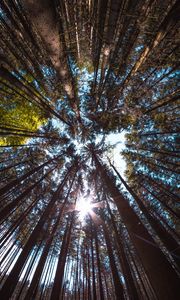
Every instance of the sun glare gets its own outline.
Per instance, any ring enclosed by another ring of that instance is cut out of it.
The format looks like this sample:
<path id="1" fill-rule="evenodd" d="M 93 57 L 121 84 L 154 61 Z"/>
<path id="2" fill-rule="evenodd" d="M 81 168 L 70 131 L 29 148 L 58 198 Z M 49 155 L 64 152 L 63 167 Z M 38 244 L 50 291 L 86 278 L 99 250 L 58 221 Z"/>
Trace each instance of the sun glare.
<path id="1" fill-rule="evenodd" d="M 91 212 L 92 208 L 92 204 L 90 200 L 91 199 L 86 199 L 82 197 L 82 198 L 79 199 L 76 205 L 76 210 L 79 211 L 79 217 L 80 221 L 83 221 L 84 219 L 88 214 L 89 213 Z"/>

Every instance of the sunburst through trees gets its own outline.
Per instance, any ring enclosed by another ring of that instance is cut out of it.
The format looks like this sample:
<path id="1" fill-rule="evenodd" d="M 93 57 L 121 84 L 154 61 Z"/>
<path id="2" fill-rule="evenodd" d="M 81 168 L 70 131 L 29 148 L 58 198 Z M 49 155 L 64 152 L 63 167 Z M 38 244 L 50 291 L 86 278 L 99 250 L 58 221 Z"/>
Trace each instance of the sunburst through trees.
<path id="1" fill-rule="evenodd" d="M 178 50 L 178 18 L 180 10 L 179 1 L 173 0 L 37 0 L 0 0 L 0 30 L 1 36 L 0 59 L 0 197 L 1 204 L 0 215 L 0 300 L 14 299 L 87 300 L 136 300 L 178 300 L 180 283 L 179 212 L 178 184 L 179 168 L 179 88 L 177 82 L 179 73 Z M 125 140 L 125 147 L 117 146 Z M 123 174 L 124 163 L 122 156 L 127 164 Z M 111 139 L 113 133 L 113 147 Z"/>

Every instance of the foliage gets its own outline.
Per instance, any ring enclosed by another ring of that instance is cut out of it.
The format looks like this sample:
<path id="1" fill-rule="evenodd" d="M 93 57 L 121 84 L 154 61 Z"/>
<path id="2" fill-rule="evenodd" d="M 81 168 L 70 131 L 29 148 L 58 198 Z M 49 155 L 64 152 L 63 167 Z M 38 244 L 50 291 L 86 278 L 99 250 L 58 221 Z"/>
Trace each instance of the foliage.
<path id="1" fill-rule="evenodd" d="M 21 129 L 33 132 L 37 132 L 40 126 L 42 126 L 46 121 L 46 117 L 44 112 L 36 105 L 34 103 L 28 102 L 23 91 L 18 94 L 12 92 L 10 88 L 4 87 L 2 83 L 3 93 L 4 91 L 4 96 L 1 102 L 0 111 L 0 125 L 6 127 L 11 126 L 16 128 L 17 126 L 17 130 Z M 5 137 L 1 137 L 0 142 L 0 146 L 7 145 L 25 144 L 29 139 L 25 137 L 19 137 L 7 136 Z M 24 77 L 27 81 L 27 85 L 33 83 L 33 78 L 27 75 Z"/>
<path id="2" fill-rule="evenodd" d="M 179 103 L 178 74 L 178 20 L 179 4 L 177 0 L 137 1 L 96 0 L 86 1 L 28 1 L 24 0 L 12 1 L 2 0 L 0 4 L 0 27 L 1 39 L 0 62 L 0 147 L 1 155 L 0 178 L 0 192 L 1 262 L 0 277 L 1 283 L 0 298 L 4 300 L 12 299 L 84 299 L 179 299 L 179 201 L 178 194 L 179 164 L 179 122 L 178 107 Z M 117 137 L 116 144 L 121 144 L 121 132 L 125 132 L 126 146 L 122 153 L 126 163 L 126 171 L 123 175 L 120 156 L 113 162 L 111 158 L 114 147 L 107 145 L 111 132 Z M 86 210 L 82 221 L 81 213 Z"/>

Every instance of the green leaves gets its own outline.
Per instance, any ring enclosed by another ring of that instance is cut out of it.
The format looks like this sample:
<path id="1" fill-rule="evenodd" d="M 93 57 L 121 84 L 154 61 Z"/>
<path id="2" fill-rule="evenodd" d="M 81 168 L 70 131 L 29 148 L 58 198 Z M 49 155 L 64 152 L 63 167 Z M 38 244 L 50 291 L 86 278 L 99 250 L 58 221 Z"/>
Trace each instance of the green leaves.
<path id="1" fill-rule="evenodd" d="M 3 97 L 1 101 L 0 108 L 0 125 L 6 127 L 8 126 L 16 128 L 18 133 L 18 129 L 23 130 L 30 131 L 36 133 L 39 128 L 46 122 L 45 113 L 35 104 L 28 101 L 29 100 L 23 97 L 27 95 L 22 91 L 18 94 L 14 92 L 9 88 L 1 83 L 4 92 Z M 24 137 L 16 137 L 9 136 L 5 137 L 0 137 L 0 145 L 8 145 L 23 144 L 27 142 L 28 138 Z M 31 77 L 27 76 L 27 80 L 30 82 L 33 81 Z"/>

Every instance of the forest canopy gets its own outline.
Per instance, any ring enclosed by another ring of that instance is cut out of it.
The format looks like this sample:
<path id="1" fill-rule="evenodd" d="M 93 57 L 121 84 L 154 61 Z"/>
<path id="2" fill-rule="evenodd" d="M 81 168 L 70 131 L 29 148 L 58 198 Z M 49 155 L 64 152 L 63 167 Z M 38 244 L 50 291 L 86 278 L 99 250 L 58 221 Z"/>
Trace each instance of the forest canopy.
<path id="1" fill-rule="evenodd" d="M 180 169 L 179 164 L 180 152 L 179 141 L 179 23 L 180 3 L 176 0 L 79 0 L 0 0 L 0 33 L 1 37 L 0 60 L 0 241 L 0 299 L 99 300 L 178 300 L 180 281 L 180 211 L 178 194 Z"/>
<path id="2" fill-rule="evenodd" d="M 8 82 L 4 81 L 6 82 L 2 82 L 3 96 L 2 100 L 0 104 L 0 125 L 2 130 L 1 134 L 0 143 L 1 146 L 5 145 L 9 145 L 9 146 L 18 144 L 20 145 L 26 143 L 29 139 L 25 132 L 27 131 L 31 134 L 36 133 L 40 126 L 42 126 L 46 121 L 46 116 L 45 112 L 38 107 L 32 102 L 25 99 L 24 91 L 20 90 L 19 89 L 18 93 L 12 93 L 12 89 L 8 86 Z M 26 81 L 26 86 L 34 82 L 32 77 L 24 74 L 24 78 Z M 12 130 L 12 136 L 10 131 L 8 136 L 7 132 L 10 126 Z M 23 127 L 24 133 L 22 130 Z"/>

